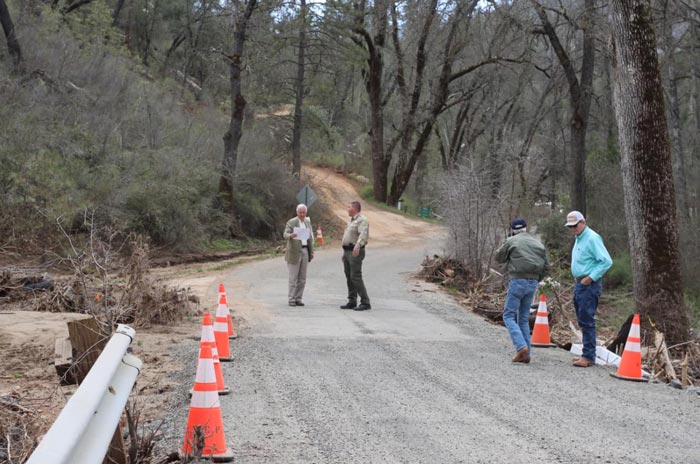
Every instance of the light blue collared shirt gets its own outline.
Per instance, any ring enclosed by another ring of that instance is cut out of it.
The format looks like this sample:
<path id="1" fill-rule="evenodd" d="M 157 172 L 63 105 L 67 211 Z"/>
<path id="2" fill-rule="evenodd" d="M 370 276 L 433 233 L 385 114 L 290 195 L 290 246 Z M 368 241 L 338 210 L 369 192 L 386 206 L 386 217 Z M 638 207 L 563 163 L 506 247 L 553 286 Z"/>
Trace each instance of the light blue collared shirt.
<path id="1" fill-rule="evenodd" d="M 588 276 L 594 281 L 598 281 L 612 265 L 612 260 L 599 234 L 598 234 L 587 226 L 576 238 L 572 252 L 571 269 L 574 278 L 580 278 Z"/>

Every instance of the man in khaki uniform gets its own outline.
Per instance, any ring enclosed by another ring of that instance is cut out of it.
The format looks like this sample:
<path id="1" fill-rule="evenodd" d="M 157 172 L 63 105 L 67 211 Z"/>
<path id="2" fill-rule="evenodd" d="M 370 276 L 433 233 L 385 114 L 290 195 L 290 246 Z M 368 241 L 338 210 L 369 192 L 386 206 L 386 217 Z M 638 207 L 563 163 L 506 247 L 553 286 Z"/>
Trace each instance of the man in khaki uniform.
<path id="1" fill-rule="evenodd" d="M 348 292 L 348 302 L 344 305 L 340 306 L 341 309 L 353 309 L 357 311 L 367 310 L 371 309 L 370 301 L 362 278 L 362 262 L 365 256 L 365 247 L 368 241 L 369 235 L 369 222 L 361 213 L 361 204 L 355 201 L 349 204 L 348 209 L 348 213 L 351 218 L 345 230 L 342 241 L 343 255 L 342 259 L 347 282 Z M 357 297 L 360 296 L 360 305 L 357 307 Z"/>
<path id="2" fill-rule="evenodd" d="M 307 216 L 307 207 L 303 204 L 299 204 L 296 209 L 297 216 L 291 219 L 287 222 L 283 236 L 287 240 L 286 247 L 285 259 L 288 265 L 289 274 L 288 295 L 288 302 L 289 306 L 304 306 L 302 299 L 305 286 L 308 263 L 313 259 L 313 232 L 310 220 Z M 307 229 L 309 233 L 309 239 L 298 239 L 297 235 L 294 231 L 295 228 Z"/>

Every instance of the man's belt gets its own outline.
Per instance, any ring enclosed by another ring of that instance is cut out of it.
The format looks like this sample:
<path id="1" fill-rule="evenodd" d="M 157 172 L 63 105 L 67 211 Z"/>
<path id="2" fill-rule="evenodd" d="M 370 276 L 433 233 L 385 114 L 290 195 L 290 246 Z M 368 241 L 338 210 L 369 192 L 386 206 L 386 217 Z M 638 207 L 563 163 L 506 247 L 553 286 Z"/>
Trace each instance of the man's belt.
<path id="1" fill-rule="evenodd" d="M 351 251 L 354 249 L 355 245 L 356 244 L 351 244 L 347 245 L 342 245 L 342 248 L 347 251 Z M 362 249 L 366 248 L 363 246 L 359 248 Z"/>
<path id="2" fill-rule="evenodd" d="M 308 248 L 308 245 L 302 245 L 301 248 Z"/>

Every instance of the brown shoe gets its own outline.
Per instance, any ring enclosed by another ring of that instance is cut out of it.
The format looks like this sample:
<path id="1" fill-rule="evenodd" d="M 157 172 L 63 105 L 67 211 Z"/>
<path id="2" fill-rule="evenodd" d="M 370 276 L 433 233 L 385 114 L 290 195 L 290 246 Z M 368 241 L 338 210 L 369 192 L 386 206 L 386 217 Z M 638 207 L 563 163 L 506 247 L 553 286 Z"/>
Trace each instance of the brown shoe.
<path id="1" fill-rule="evenodd" d="M 529 348 L 525 347 L 521 349 L 520 349 L 512 359 L 512 362 L 517 363 L 524 363 L 526 364 L 530 362 Z"/>
<path id="2" fill-rule="evenodd" d="M 579 358 L 573 362 L 573 366 L 578 367 L 590 367 L 594 365 L 594 363 L 589 360 L 585 358 Z"/>

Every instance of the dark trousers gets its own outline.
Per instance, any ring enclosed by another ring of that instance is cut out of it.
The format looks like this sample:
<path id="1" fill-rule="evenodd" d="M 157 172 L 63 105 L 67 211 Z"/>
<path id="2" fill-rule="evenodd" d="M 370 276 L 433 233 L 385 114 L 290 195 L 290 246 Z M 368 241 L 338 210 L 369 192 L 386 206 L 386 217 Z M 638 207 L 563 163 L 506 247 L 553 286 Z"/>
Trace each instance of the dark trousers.
<path id="1" fill-rule="evenodd" d="M 344 250 L 342 259 L 348 288 L 348 302 L 356 302 L 358 295 L 360 298 L 360 303 L 369 305 L 370 301 L 362 278 L 362 262 L 365 256 L 365 252 L 364 248 L 361 248 L 357 257 L 353 256 L 352 250 Z"/>
<path id="2" fill-rule="evenodd" d="M 574 305 L 578 323 L 582 333 L 582 337 L 583 351 L 582 356 L 592 362 L 596 361 L 596 329 L 595 316 L 602 289 L 601 279 L 587 286 L 577 282 L 574 288 Z"/>

